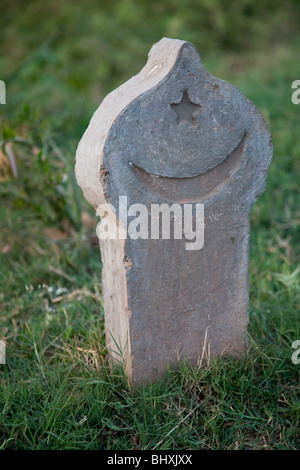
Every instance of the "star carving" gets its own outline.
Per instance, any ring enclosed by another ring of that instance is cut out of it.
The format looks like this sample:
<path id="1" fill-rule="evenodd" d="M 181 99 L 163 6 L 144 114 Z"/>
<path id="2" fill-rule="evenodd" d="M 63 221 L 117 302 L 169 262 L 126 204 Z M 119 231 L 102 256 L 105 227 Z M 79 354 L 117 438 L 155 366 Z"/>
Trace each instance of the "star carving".
<path id="1" fill-rule="evenodd" d="M 173 103 L 170 105 L 172 109 L 177 115 L 177 124 L 181 124 L 182 122 L 186 122 L 193 125 L 193 126 L 197 126 L 198 123 L 196 117 L 200 110 L 202 106 L 198 104 L 192 102 L 188 94 L 188 90 L 184 90 L 182 98 L 179 103 Z"/>

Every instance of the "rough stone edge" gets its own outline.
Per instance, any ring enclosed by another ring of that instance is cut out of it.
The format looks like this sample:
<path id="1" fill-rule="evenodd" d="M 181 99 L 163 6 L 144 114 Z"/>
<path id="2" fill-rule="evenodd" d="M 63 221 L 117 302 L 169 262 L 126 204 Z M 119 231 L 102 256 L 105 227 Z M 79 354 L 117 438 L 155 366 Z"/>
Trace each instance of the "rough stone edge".
<path id="1" fill-rule="evenodd" d="M 86 199 L 95 209 L 101 204 L 108 202 L 106 196 L 106 191 L 101 172 L 103 169 L 104 147 L 113 123 L 132 101 L 166 80 L 178 61 L 182 50 L 187 44 L 196 51 L 192 44 L 185 41 L 164 38 L 151 47 L 146 65 L 138 74 L 107 95 L 92 117 L 89 125 L 78 145 L 76 156 L 75 174 L 77 182 L 81 188 Z M 113 343 L 117 341 L 125 356 L 127 374 L 131 379 L 131 347 L 129 323 L 130 319 L 130 313 L 127 302 L 126 268 L 119 265 L 120 259 L 124 260 L 125 248 L 125 240 L 119 240 L 117 246 L 100 244 L 106 262 L 103 268 L 103 275 L 110 278 L 112 274 L 108 266 L 117 262 L 119 270 L 119 278 L 120 284 L 117 292 L 109 290 L 103 294 L 105 317 L 105 325 L 109 356 L 113 362 L 118 362 L 117 344 Z M 111 295 L 119 297 L 113 302 L 118 311 L 112 312 Z M 119 320 L 119 325 L 109 317 L 112 315 Z M 118 254 L 116 259 L 116 249 Z M 121 304 L 124 308 L 120 309 Z"/>

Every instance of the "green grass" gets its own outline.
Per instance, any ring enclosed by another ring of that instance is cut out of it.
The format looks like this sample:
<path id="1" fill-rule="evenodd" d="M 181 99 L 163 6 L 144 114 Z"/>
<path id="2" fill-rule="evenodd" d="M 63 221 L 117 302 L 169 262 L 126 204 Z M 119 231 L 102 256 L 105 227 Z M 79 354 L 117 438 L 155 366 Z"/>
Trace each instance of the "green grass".
<path id="1" fill-rule="evenodd" d="M 218 34 L 197 45 L 207 68 L 211 73 L 236 85 L 260 108 L 269 124 L 273 136 L 274 156 L 265 192 L 251 211 L 250 297 L 248 353 L 239 360 L 220 358 L 192 369 L 186 365 L 167 373 L 166 379 L 137 389 L 131 389 L 121 365 L 112 371 L 107 368 L 101 288 L 101 260 L 95 233 L 96 216 L 85 202 L 75 182 L 73 170 L 76 145 L 98 103 L 105 93 L 138 71 L 146 57 L 145 52 L 159 36 L 174 30 L 179 37 L 190 39 L 198 36 L 194 26 L 187 34 L 187 24 L 180 25 L 190 16 L 187 5 L 183 17 L 166 8 L 154 33 L 147 28 L 140 42 L 128 32 L 130 62 L 122 58 L 123 45 L 117 45 L 118 37 L 147 14 L 142 6 L 131 19 L 117 1 L 111 14 L 94 16 L 88 25 L 80 24 L 80 13 L 74 10 L 71 2 L 58 14 L 57 29 L 51 34 L 54 19 L 39 11 L 41 2 L 30 2 L 27 13 L 18 17 L 0 33 L 5 56 L 0 59 L 1 78 L 8 81 L 7 105 L 1 109 L 0 199 L 0 337 L 7 343 L 7 365 L 0 365 L 0 449 L 299 449 L 300 366 L 291 362 L 293 340 L 300 339 L 299 315 L 300 305 L 300 141 L 299 137 L 300 107 L 291 103 L 291 82 L 300 78 L 300 38 L 296 36 L 288 43 L 277 44 L 264 42 L 264 49 L 254 47 L 242 54 L 237 50 L 218 53 Z M 94 36 L 96 27 L 100 28 L 99 37 L 113 48 L 102 54 L 102 62 L 96 63 L 94 54 L 98 46 Z M 58 29 L 69 18 L 67 33 L 78 32 L 82 42 Z M 18 174 L 15 178 L 8 162 L 9 151 L 13 154 Z M 13 17 L 17 2 L 4 14 Z M 107 54 L 116 52 L 114 59 L 106 60 Z"/>

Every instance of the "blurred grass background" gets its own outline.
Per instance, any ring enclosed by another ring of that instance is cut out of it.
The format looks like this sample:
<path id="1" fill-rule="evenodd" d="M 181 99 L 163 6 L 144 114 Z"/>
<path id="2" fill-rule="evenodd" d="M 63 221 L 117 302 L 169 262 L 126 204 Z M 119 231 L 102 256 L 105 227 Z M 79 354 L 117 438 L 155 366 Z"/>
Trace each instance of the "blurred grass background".
<path id="1" fill-rule="evenodd" d="M 168 0 L 86 1 L 84 5 L 73 0 L 44 2 L 35 1 L 0 0 L 0 79 L 6 81 L 7 105 L 0 105 L 0 337 L 7 343 L 7 365 L 0 366 L 0 448 L 161 449 L 208 449 L 299 448 L 299 366 L 292 363 L 292 342 L 299 339 L 300 275 L 300 136 L 300 107 L 291 103 L 291 83 L 300 78 L 300 6 L 297 0 L 282 1 Z M 191 370 L 184 365 L 179 372 L 169 372 L 168 380 L 137 390 L 131 390 L 121 367 L 111 373 L 106 368 L 101 291 L 101 261 L 95 232 L 96 216 L 84 200 L 75 180 L 73 171 L 76 146 L 94 111 L 107 93 L 137 73 L 145 63 L 151 46 L 164 36 L 189 40 L 196 46 L 208 71 L 236 86 L 257 105 L 265 116 L 273 136 L 274 156 L 265 193 L 251 211 L 251 247 L 249 353 L 240 361 L 225 359 Z"/>

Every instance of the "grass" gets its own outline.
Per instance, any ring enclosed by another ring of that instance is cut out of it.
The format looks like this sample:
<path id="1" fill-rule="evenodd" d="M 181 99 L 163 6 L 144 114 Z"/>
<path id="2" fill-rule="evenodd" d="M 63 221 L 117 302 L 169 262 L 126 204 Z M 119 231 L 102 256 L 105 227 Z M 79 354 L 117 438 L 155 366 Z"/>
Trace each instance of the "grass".
<path id="1" fill-rule="evenodd" d="M 99 75 L 105 91 L 138 71 L 142 63 L 132 61 L 130 67 L 122 62 L 122 71 L 113 64 L 95 66 L 94 56 L 84 56 L 83 63 L 89 71 L 87 78 L 82 76 L 82 50 L 86 54 L 86 45 L 66 38 L 48 36 L 34 48 L 25 34 L 27 16 L 16 20 L 11 41 L 4 42 L 5 51 L 12 53 L 12 60 L 6 59 L 1 78 L 8 81 L 7 106 L 1 108 L 0 204 L 0 337 L 7 343 L 7 365 L 0 365 L 0 449 L 299 449 L 299 371 L 300 366 L 291 362 L 293 340 L 299 340 L 300 278 L 299 266 L 300 252 L 300 141 L 299 137 L 300 107 L 291 103 L 291 82 L 300 77 L 299 51 L 300 39 L 295 36 L 292 41 L 241 54 L 232 52 L 217 54 L 212 48 L 202 60 L 211 73 L 236 85 L 262 110 L 273 134 L 274 156 L 265 193 L 251 211 L 250 298 L 248 352 L 241 360 L 220 358 L 192 369 L 185 363 L 176 371 L 168 371 L 166 379 L 132 390 L 121 366 L 110 371 L 107 367 L 101 287 L 101 260 L 95 233 L 96 216 L 84 201 L 74 179 L 73 167 L 76 145 L 104 91 L 99 89 Z M 50 29 L 51 20 L 44 17 L 43 27 Z M 80 33 L 87 40 L 93 41 L 84 28 Z M 38 38 L 39 24 L 32 36 Z M 114 83 L 109 82 L 111 74 L 116 76 Z M 12 161 L 18 173 L 14 177 Z"/>

